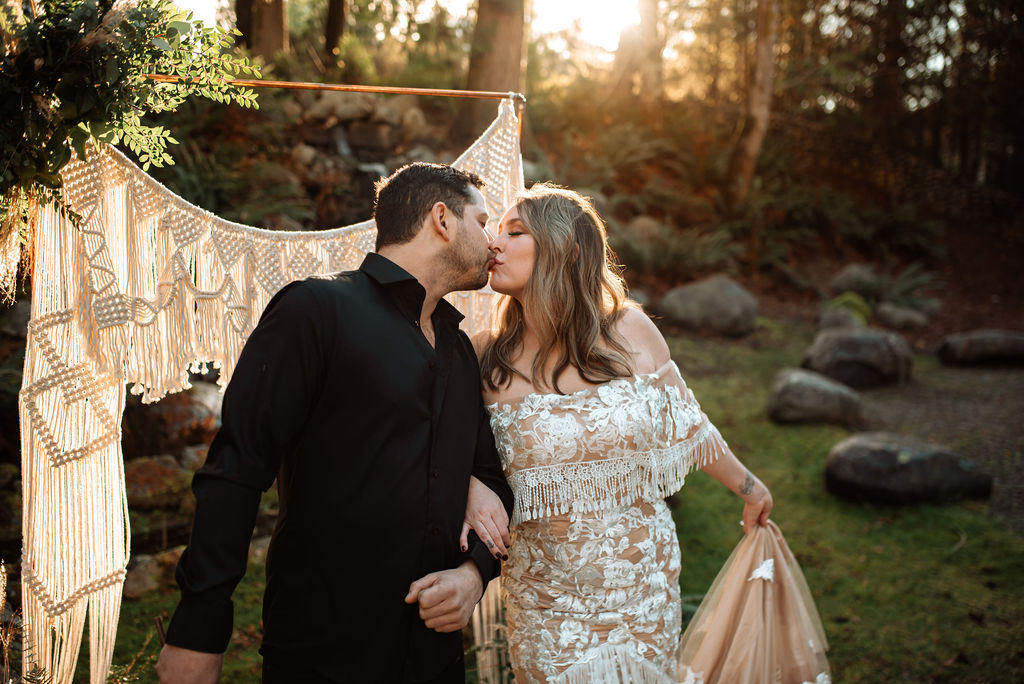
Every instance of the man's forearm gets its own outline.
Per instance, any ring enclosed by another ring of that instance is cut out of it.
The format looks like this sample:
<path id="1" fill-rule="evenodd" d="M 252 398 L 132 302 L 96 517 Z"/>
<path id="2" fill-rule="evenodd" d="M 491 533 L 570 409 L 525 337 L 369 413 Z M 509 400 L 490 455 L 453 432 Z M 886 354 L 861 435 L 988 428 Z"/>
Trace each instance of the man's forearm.
<path id="1" fill-rule="evenodd" d="M 167 642 L 181 648 L 208 653 L 222 653 L 227 647 L 233 625 L 232 593 L 246 570 L 249 545 L 256 518 L 261 492 L 218 477 L 205 475 L 200 470 L 193 484 L 196 500 L 196 510 L 189 545 L 179 561 L 176 576 L 182 596 L 168 629 Z"/>

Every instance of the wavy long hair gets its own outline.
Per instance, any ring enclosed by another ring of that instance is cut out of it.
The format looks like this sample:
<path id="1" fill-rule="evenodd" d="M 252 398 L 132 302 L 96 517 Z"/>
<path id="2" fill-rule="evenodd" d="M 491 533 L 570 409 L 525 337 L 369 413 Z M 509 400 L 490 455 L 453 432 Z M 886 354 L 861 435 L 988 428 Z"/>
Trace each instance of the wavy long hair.
<path id="1" fill-rule="evenodd" d="M 631 375 L 633 365 L 623 339 L 613 330 L 627 303 L 625 286 L 607 241 L 605 226 L 589 200 L 574 191 L 548 183 L 539 183 L 518 197 L 515 205 L 535 244 L 535 263 L 520 301 L 507 295 L 502 298 L 496 311 L 494 329 L 481 359 L 481 372 L 484 381 L 492 391 L 510 384 L 514 376 L 521 376 L 537 389 L 552 388 L 560 394 L 558 379 L 569 366 L 575 367 L 585 381 L 595 384 Z M 539 341 L 539 350 L 533 362 L 530 378 L 513 367 L 513 361 L 521 350 L 528 312 L 530 326 Z M 550 377 L 544 371 L 551 355 L 557 355 Z"/>

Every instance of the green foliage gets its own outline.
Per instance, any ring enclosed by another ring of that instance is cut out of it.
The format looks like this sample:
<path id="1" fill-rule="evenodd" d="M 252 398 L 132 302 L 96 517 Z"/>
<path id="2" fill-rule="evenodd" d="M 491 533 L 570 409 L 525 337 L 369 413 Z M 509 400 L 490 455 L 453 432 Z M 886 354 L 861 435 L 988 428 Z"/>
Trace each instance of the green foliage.
<path id="1" fill-rule="evenodd" d="M 872 309 L 870 304 L 859 294 L 855 292 L 849 291 L 840 294 L 828 301 L 824 306 L 825 309 L 845 308 L 849 310 L 859 319 L 861 323 L 866 325 L 870 318 Z"/>
<path id="2" fill-rule="evenodd" d="M 676 280 L 686 280 L 711 271 L 734 270 L 738 250 L 727 230 L 719 229 L 679 229 L 661 224 L 651 234 L 639 235 L 631 232 L 616 222 L 609 222 L 609 243 L 628 269 Z"/>
<path id="3" fill-rule="evenodd" d="M 910 264 L 898 274 L 892 275 L 886 275 L 882 277 L 881 299 L 901 306 L 920 309 L 922 305 L 922 298 L 927 294 L 941 288 L 941 282 L 935 274 L 929 271 L 918 261 Z"/>
<path id="4" fill-rule="evenodd" d="M 11 94 L 0 101 L 0 214 L 6 215 L 28 196 L 46 202 L 60 198 L 61 170 L 71 159 L 72 150 L 84 159 L 86 144 L 122 143 L 136 155 L 144 169 L 173 163 L 166 146 L 177 142 L 165 127 L 143 124 L 143 114 L 174 109 L 192 95 L 251 108 L 257 106 L 253 90 L 228 85 L 223 80 L 241 75 L 259 77 L 259 70 L 244 57 L 231 56 L 232 35 L 179 14 L 167 0 L 141 0 L 136 3 L 116 3 L 112 0 L 43 0 L 35 14 L 34 3 L 24 3 L 22 15 L 4 6 L 3 38 L 4 52 L 0 70 L 0 91 Z M 173 77 L 170 82 L 156 82 L 146 76 L 155 73 Z"/>

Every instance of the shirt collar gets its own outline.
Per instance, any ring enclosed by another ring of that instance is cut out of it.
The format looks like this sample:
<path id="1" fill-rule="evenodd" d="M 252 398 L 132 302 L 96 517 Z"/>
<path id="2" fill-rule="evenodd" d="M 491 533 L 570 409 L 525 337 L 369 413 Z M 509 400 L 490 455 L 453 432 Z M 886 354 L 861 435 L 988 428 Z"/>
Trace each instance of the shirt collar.
<path id="1" fill-rule="evenodd" d="M 371 251 L 365 257 L 359 269 L 381 285 L 395 292 L 396 296 L 408 313 L 418 317 L 425 297 L 425 290 L 415 277 L 389 259 Z M 445 299 L 440 299 L 435 308 L 436 314 L 458 326 L 465 316 Z"/>

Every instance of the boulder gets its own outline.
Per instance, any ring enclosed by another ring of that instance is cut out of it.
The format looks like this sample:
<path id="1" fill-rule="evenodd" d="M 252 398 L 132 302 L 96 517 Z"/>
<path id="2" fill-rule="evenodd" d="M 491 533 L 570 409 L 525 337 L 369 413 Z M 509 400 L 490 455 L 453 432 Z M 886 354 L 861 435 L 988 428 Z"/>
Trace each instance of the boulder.
<path id="1" fill-rule="evenodd" d="M 899 334 L 872 328 L 857 329 L 830 329 L 819 332 L 811 346 L 805 353 L 802 367 L 812 370 L 855 388 L 862 388 L 906 381 L 910 377 L 913 360 L 911 349 L 905 340 Z"/>
<path id="2" fill-rule="evenodd" d="M 767 412 L 770 419 L 779 423 L 797 423 L 820 422 L 850 426 L 856 423 L 859 417 L 860 398 L 857 392 L 843 384 L 830 379 L 820 374 L 800 369 L 788 368 L 777 373 L 768 404 Z"/>
<path id="3" fill-rule="evenodd" d="M 416 107 L 404 111 L 398 126 L 400 133 L 400 138 L 402 142 L 407 143 L 413 142 L 421 139 L 427 136 L 430 130 L 426 117 L 422 110 Z"/>
<path id="4" fill-rule="evenodd" d="M 874 298 L 879 294 L 882 288 L 881 279 L 869 265 L 853 263 L 848 265 L 839 271 L 831 280 L 829 286 L 831 291 L 836 294 L 840 294 L 844 292 L 855 292 L 866 298 Z"/>
<path id="5" fill-rule="evenodd" d="M 937 352 L 939 358 L 943 363 L 964 365 L 977 364 L 1024 364 L 1024 332 L 992 329 L 983 329 L 974 331 L 949 335 L 942 340 Z"/>
<path id="6" fill-rule="evenodd" d="M 724 275 L 716 275 L 701 281 L 672 289 L 661 300 L 657 309 L 670 321 L 692 328 L 705 329 L 732 336 L 742 336 L 754 331 L 758 307 L 757 300 L 739 284 Z"/>
<path id="7" fill-rule="evenodd" d="M 123 594 L 126 599 L 137 599 L 147 594 L 164 588 L 173 586 L 175 567 L 185 547 L 180 547 L 163 551 L 154 555 L 134 555 L 128 567 L 123 587 Z"/>
<path id="8" fill-rule="evenodd" d="M 171 508 L 178 508 L 189 490 L 192 478 L 192 471 L 179 466 L 177 460 L 167 455 L 132 460 L 125 464 L 125 478 L 128 506 L 140 509 Z"/>
<path id="9" fill-rule="evenodd" d="M 349 129 L 349 142 L 355 148 L 367 148 L 380 151 L 388 151 L 393 148 L 396 142 L 395 128 L 385 122 L 371 122 L 357 121 L 352 123 Z"/>
<path id="10" fill-rule="evenodd" d="M 306 119 L 311 121 L 324 120 L 331 118 L 341 122 L 367 118 L 375 112 L 376 104 L 374 96 L 368 93 L 357 93 L 326 91 L 321 94 L 320 98 L 307 109 Z"/>
<path id="11" fill-rule="evenodd" d="M 292 149 L 291 156 L 293 162 L 300 167 L 307 167 L 311 165 L 316 158 L 317 154 L 316 148 L 300 143 Z"/>
<path id="12" fill-rule="evenodd" d="M 832 493 L 847 499 L 893 504 L 900 504 L 924 502 L 941 503 L 968 498 L 986 498 L 992 494 L 993 478 L 972 462 L 958 456 L 946 448 L 909 437 L 888 433 L 863 433 L 843 440 L 832 449 L 827 460 L 825 472 L 826 488 Z"/>
<path id="13" fill-rule="evenodd" d="M 385 122 L 393 126 L 400 126 L 403 119 L 407 112 L 415 109 L 419 109 L 417 96 L 412 95 L 398 95 L 381 100 L 376 106 L 375 110 L 372 115 L 371 120 Z"/>
<path id="14" fill-rule="evenodd" d="M 169 395 L 154 404 L 143 404 L 134 396 L 128 398 L 123 418 L 122 446 L 127 459 L 163 453 L 177 453 L 186 446 L 203 443 L 208 444 L 220 426 L 220 406 L 223 395 L 214 383 L 195 381 L 189 391 Z"/>
<path id="15" fill-rule="evenodd" d="M 629 298 L 637 303 L 645 309 L 649 308 L 652 302 L 652 297 L 646 290 L 638 288 L 629 289 Z"/>
<path id="16" fill-rule="evenodd" d="M 900 329 L 915 329 L 923 327 L 929 322 L 925 314 L 914 309 L 899 306 L 890 302 L 883 302 L 875 309 L 875 314 L 879 321 L 888 327 Z"/>
<path id="17" fill-rule="evenodd" d="M 818 326 L 819 330 L 835 328 L 862 328 L 866 325 L 855 312 L 844 306 L 834 306 L 822 310 L 819 316 Z"/>
<path id="18" fill-rule="evenodd" d="M 208 445 L 202 444 L 186 447 L 182 450 L 177 462 L 184 468 L 194 472 L 204 464 L 209 450 Z"/>
<path id="19" fill-rule="evenodd" d="M 632 238 L 645 241 L 656 240 L 664 232 L 664 225 L 656 219 L 647 215 L 638 215 L 629 221 L 626 226 L 626 229 Z"/>

